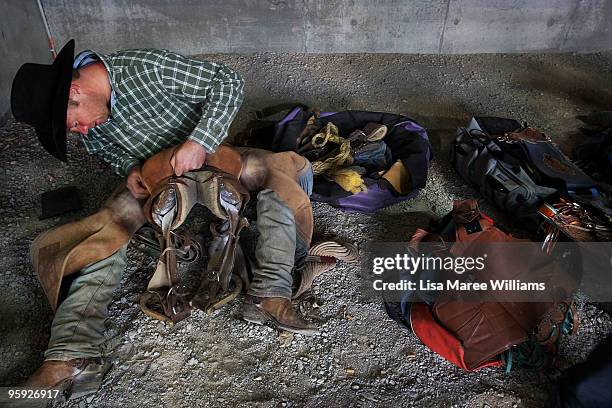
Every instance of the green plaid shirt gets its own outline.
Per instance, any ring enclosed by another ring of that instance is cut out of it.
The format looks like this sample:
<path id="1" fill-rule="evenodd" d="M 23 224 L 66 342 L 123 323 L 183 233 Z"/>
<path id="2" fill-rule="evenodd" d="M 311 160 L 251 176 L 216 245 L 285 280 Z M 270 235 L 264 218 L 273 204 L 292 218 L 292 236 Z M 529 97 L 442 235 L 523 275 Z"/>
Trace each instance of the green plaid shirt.
<path id="1" fill-rule="evenodd" d="M 89 154 L 96 154 L 111 165 L 115 173 L 125 176 L 132 167 L 165 148 L 181 143 L 188 139 L 200 144 L 211 154 L 228 134 L 228 129 L 242 102 L 244 83 L 238 74 L 223 65 L 189 58 L 164 50 L 145 49 L 120 51 L 107 56 L 94 53 L 106 66 L 114 95 L 110 118 L 102 124 L 90 130 L 82 139 Z"/>

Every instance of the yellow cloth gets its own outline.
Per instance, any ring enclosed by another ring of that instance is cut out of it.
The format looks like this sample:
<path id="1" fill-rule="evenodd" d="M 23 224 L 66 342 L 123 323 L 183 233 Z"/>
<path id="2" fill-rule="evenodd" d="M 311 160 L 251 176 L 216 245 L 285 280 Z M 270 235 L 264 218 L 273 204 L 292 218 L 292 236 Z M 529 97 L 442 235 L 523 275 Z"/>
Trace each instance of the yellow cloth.
<path id="1" fill-rule="evenodd" d="M 367 187 L 362 178 L 360 174 L 356 171 L 350 168 L 346 168 L 344 169 L 339 169 L 333 173 L 333 177 L 334 181 L 342 187 L 346 191 L 348 191 L 354 194 L 367 190 Z"/>

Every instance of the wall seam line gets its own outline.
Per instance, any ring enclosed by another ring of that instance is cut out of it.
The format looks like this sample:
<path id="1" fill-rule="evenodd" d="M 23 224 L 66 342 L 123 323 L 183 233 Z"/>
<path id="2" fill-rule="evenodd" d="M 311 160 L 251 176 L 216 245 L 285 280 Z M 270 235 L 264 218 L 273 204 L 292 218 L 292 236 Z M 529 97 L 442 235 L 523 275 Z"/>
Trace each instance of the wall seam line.
<path id="1" fill-rule="evenodd" d="M 450 1 L 452 0 L 447 0 L 446 9 L 444 20 L 439 42 L 438 54 L 442 54 L 443 43 L 445 34 L 445 30 L 447 23 L 449 13 L 450 5 Z"/>
<path id="2" fill-rule="evenodd" d="M 559 51 L 565 50 L 564 49 L 568 39 L 569 33 L 574 24 L 574 19 L 580 6 L 581 0 L 576 0 L 575 6 L 571 13 L 568 17 L 568 20 L 566 24 L 566 27 L 562 42 L 559 46 Z"/>
<path id="3" fill-rule="evenodd" d="M 302 1 L 303 7 L 302 6 L 303 14 L 303 24 L 302 24 L 304 39 L 304 53 L 308 53 L 308 40 L 309 42 L 307 28 L 308 4 L 308 0 L 304 0 Z"/>

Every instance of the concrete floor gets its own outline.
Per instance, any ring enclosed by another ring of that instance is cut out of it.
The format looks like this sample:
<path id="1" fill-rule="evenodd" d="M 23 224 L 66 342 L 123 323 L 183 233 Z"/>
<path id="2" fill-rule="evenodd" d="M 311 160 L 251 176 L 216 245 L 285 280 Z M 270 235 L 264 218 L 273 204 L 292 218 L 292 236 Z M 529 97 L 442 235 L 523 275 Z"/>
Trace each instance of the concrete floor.
<path id="1" fill-rule="evenodd" d="M 171 329 L 145 318 L 134 304 L 152 270 L 153 260 L 130 248 L 131 260 L 111 308 L 105 351 L 116 359 L 101 391 L 91 398 L 70 402 L 64 406 L 141 406 L 144 400 L 155 406 L 399 406 L 542 407 L 557 375 L 492 369 L 469 373 L 457 369 L 425 348 L 409 333 L 388 319 L 380 303 L 362 300 L 356 282 L 356 266 L 342 265 L 322 277 L 314 289 L 323 305 L 312 315 L 320 322 L 322 333 L 312 339 L 296 336 L 289 341 L 267 327 L 256 327 L 235 319 L 239 304 L 233 304 L 210 316 L 198 313 Z M 418 227 L 424 227 L 431 216 L 447 213 L 453 199 L 478 197 L 478 193 L 463 183 L 448 164 L 447 151 L 457 126 L 466 125 L 471 115 L 506 116 L 529 122 L 548 133 L 562 148 L 567 150 L 581 138 L 575 116 L 593 110 L 609 109 L 612 98 L 612 53 L 584 54 L 431 56 L 427 55 L 316 55 L 263 53 L 250 55 L 207 55 L 201 57 L 223 62 L 239 71 L 246 81 L 246 101 L 230 132 L 236 136 L 253 117 L 256 109 L 285 102 L 300 102 L 329 111 L 352 109 L 404 113 L 427 127 L 436 154 L 427 185 L 416 200 L 389 208 L 371 216 L 346 213 L 323 204 L 314 204 L 316 237 L 336 236 L 358 244 L 373 240 L 403 241 Z M 14 385 L 28 376 L 41 362 L 52 316 L 28 261 L 28 248 L 36 233 L 93 212 L 119 181 L 104 164 L 86 154 L 76 140 L 69 144 L 69 164 L 62 164 L 42 151 L 32 130 L 11 120 L 1 128 L 0 213 L 4 219 L 4 233 L 0 238 L 0 333 L 0 385 Z M 590 350 L 612 330 L 611 318 L 583 298 L 579 305 L 583 325 L 577 335 L 563 340 L 561 351 L 561 368 L 584 359 Z M 40 221 L 39 193 L 74 183 L 81 186 L 86 208 L 78 213 Z M 485 210 L 518 236 L 522 232 L 513 219 L 486 205 Z"/>

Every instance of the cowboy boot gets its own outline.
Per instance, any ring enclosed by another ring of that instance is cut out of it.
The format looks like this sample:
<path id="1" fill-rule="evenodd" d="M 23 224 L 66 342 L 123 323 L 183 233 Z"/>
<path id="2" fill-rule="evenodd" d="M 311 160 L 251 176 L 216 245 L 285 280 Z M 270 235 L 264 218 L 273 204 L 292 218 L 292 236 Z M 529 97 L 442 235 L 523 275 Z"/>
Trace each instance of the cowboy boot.
<path id="1" fill-rule="evenodd" d="M 41 367 L 35 372 L 23 383 L 19 385 L 26 388 L 41 389 L 59 389 L 67 394 L 70 399 L 77 398 L 94 393 L 98 390 L 104 376 L 110 367 L 109 363 L 99 359 L 78 358 L 66 361 L 52 360 L 45 360 Z"/>
<path id="2" fill-rule="evenodd" d="M 358 259 L 358 250 L 356 246 L 352 244 L 343 244 L 333 241 L 325 241 L 310 247 L 301 275 L 300 285 L 293 296 L 293 300 L 301 297 L 310 290 L 315 279 L 322 274 L 327 271 L 334 268 L 338 259 L 348 263 L 355 263 Z"/>
<path id="3" fill-rule="evenodd" d="M 285 298 L 275 297 L 260 298 L 252 296 L 251 299 L 245 302 L 242 315 L 244 320 L 257 324 L 262 325 L 269 322 L 276 327 L 283 330 L 304 335 L 315 335 L 319 330 L 313 325 L 309 323 L 294 310 L 290 300 Z"/>

